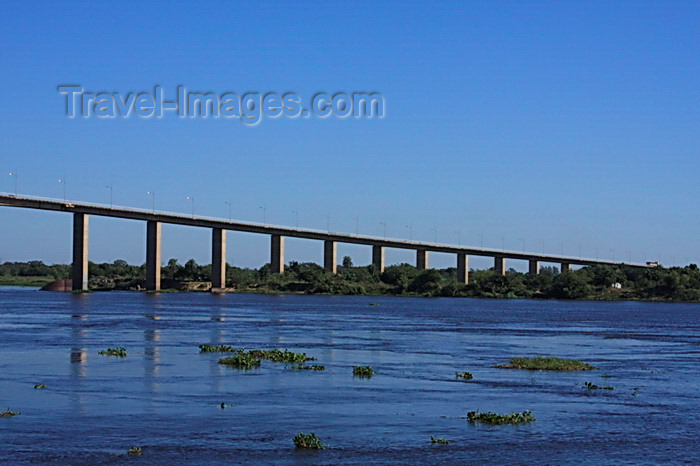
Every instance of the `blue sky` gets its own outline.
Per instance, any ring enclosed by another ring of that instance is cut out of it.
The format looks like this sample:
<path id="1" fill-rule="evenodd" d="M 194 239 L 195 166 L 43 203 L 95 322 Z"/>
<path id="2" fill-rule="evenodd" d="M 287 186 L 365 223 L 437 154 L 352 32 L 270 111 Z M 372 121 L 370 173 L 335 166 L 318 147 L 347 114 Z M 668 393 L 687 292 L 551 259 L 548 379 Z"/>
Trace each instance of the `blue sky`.
<path id="1" fill-rule="evenodd" d="M 30 195 L 63 198 L 63 178 L 68 199 L 108 204 L 111 184 L 115 204 L 150 209 L 153 190 L 158 210 L 189 213 L 193 195 L 197 214 L 227 218 L 229 200 L 234 219 L 263 222 L 263 207 L 267 223 L 295 225 L 298 210 L 299 226 L 337 231 L 401 238 L 479 246 L 634 261 L 659 260 L 668 266 L 700 261 L 698 201 L 700 197 L 700 5 L 696 2 L 413 2 L 180 2 L 67 2 L 5 2 L 0 37 L 0 94 L 3 111 L 0 115 L 0 191 Z M 296 118 L 265 119 L 252 127 L 232 119 L 126 118 L 66 118 L 58 85 L 77 84 L 93 92 L 151 92 L 157 84 L 172 98 L 178 85 L 201 92 L 295 92 L 306 100 L 318 92 L 380 92 L 386 101 L 384 119 Z M 70 263 L 71 216 L 1 208 L 0 213 L 0 261 L 40 259 L 48 263 Z M 145 225 L 138 222 L 95 218 L 91 220 L 91 261 L 145 261 Z M 164 226 L 163 257 L 209 263 L 210 232 L 193 228 Z M 228 262 L 257 268 L 269 260 L 268 237 L 229 232 Z M 321 261 L 322 245 L 313 241 L 287 240 L 287 260 Z M 358 265 L 370 262 L 369 248 L 340 245 L 339 256 L 350 254 Z M 410 251 L 388 251 L 388 262 L 415 261 Z M 434 254 L 431 266 L 454 266 L 454 257 Z M 471 266 L 490 266 L 474 258 Z"/>

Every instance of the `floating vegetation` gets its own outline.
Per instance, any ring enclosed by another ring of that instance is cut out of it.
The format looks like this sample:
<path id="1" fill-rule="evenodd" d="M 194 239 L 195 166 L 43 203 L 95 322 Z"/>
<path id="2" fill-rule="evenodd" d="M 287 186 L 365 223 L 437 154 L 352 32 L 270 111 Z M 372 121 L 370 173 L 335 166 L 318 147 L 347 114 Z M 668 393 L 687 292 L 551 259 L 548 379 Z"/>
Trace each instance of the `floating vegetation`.
<path id="1" fill-rule="evenodd" d="M 120 357 L 126 357 L 127 355 L 127 351 L 122 347 L 117 347 L 113 348 L 109 348 L 106 350 L 99 351 L 98 354 L 103 355 L 113 356 Z"/>
<path id="2" fill-rule="evenodd" d="M 606 373 L 606 374 L 601 375 L 602 378 L 611 378 L 615 376 Z"/>
<path id="3" fill-rule="evenodd" d="M 35 386 L 34 384 L 34 389 L 44 389 L 48 387 L 44 384 L 36 384 Z"/>
<path id="4" fill-rule="evenodd" d="M 14 412 L 9 408 L 4 412 L 0 412 L 0 417 L 10 417 L 19 415 L 22 414 L 18 412 Z"/>
<path id="5" fill-rule="evenodd" d="M 242 348 L 234 348 L 228 345 L 218 345 L 214 346 L 214 345 L 203 344 L 199 345 L 200 353 L 211 353 L 228 352 L 232 352 L 241 353 L 245 350 Z"/>
<path id="6" fill-rule="evenodd" d="M 431 443 L 434 444 L 449 444 L 449 441 L 442 437 L 438 438 L 431 436 Z"/>
<path id="7" fill-rule="evenodd" d="M 477 422 L 492 425 L 515 424 L 535 421 L 536 419 L 529 410 L 521 413 L 500 414 L 488 412 L 482 413 L 478 411 L 472 411 L 467 413 L 467 417 L 470 422 L 475 423 Z"/>
<path id="8" fill-rule="evenodd" d="M 465 380 L 469 380 L 473 379 L 473 375 L 469 372 L 456 372 L 455 374 L 457 378 L 461 378 Z"/>
<path id="9" fill-rule="evenodd" d="M 255 358 L 266 359 L 274 362 L 295 363 L 301 363 L 312 360 L 316 358 L 309 357 L 304 353 L 296 353 L 285 350 L 277 349 L 272 350 L 251 350 L 247 353 Z"/>
<path id="10" fill-rule="evenodd" d="M 234 407 L 237 405 L 233 404 L 228 404 L 224 402 L 223 401 L 220 405 L 221 410 L 222 409 L 225 409 L 227 407 Z"/>
<path id="11" fill-rule="evenodd" d="M 603 389 L 604 390 L 614 390 L 614 387 L 608 386 L 599 386 L 590 382 L 584 382 L 583 387 L 589 390 Z"/>
<path id="12" fill-rule="evenodd" d="M 240 353 L 233 356 L 226 357 L 219 359 L 218 363 L 231 366 L 236 368 L 243 369 L 250 369 L 254 367 L 260 366 L 261 362 L 260 359 L 255 358 L 248 354 L 244 353 Z"/>
<path id="13" fill-rule="evenodd" d="M 520 357 L 510 358 L 509 364 L 503 365 L 496 365 L 495 368 L 505 368 L 516 369 L 537 370 L 562 371 L 571 371 L 592 370 L 597 368 L 577 360 L 571 360 L 553 357 L 537 356 L 533 358 Z"/>
<path id="14" fill-rule="evenodd" d="M 316 435 L 312 431 L 310 434 L 306 434 L 299 432 L 293 439 L 296 448 L 313 449 L 325 449 L 327 448 Z"/>
<path id="15" fill-rule="evenodd" d="M 378 303 L 370 302 L 372 303 L 369 303 L 370 306 L 378 306 Z"/>
<path id="16" fill-rule="evenodd" d="M 140 447 L 134 446 L 130 448 L 127 453 L 130 455 L 141 455 L 142 451 L 142 448 Z"/>
<path id="17" fill-rule="evenodd" d="M 353 366 L 353 375 L 363 378 L 369 378 L 375 373 L 374 369 L 370 366 Z"/>
<path id="18" fill-rule="evenodd" d="M 314 364 L 310 366 L 308 366 L 302 363 L 298 363 L 300 364 L 295 364 L 291 366 L 291 369 L 298 370 L 306 370 L 321 371 L 325 370 L 325 366 L 321 365 Z"/>

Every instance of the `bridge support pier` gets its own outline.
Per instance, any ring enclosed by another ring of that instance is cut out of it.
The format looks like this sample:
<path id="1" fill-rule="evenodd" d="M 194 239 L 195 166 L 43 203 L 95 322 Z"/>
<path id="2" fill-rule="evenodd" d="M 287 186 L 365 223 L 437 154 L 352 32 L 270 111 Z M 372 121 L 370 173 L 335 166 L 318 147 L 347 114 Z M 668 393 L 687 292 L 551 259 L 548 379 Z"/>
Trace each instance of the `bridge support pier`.
<path id="1" fill-rule="evenodd" d="M 469 256 L 465 253 L 457 253 L 457 279 L 459 283 L 468 284 L 469 280 L 468 276 L 469 274 Z"/>
<path id="2" fill-rule="evenodd" d="M 220 290 L 225 288 L 226 278 L 226 230 L 219 228 L 212 228 L 212 290 Z"/>
<path id="3" fill-rule="evenodd" d="M 383 272 L 385 268 L 385 247 L 376 245 L 373 245 L 372 250 L 372 264 L 378 268 L 379 274 Z"/>
<path id="4" fill-rule="evenodd" d="M 284 272 L 284 236 L 273 234 L 271 237 L 271 273 L 280 274 Z"/>
<path id="5" fill-rule="evenodd" d="M 529 260 L 529 266 L 528 273 L 531 275 L 539 275 L 540 273 L 540 261 L 536 260 Z"/>
<path id="6" fill-rule="evenodd" d="M 429 266 L 429 255 L 427 250 L 420 249 L 416 251 L 416 268 L 420 270 L 427 270 Z"/>
<path id="7" fill-rule="evenodd" d="M 74 213 L 73 218 L 73 240 L 72 263 L 72 291 L 78 291 L 88 290 L 88 254 L 89 232 L 89 215 L 81 213 Z"/>
<path id="8" fill-rule="evenodd" d="M 494 269 L 496 273 L 503 276 L 506 275 L 506 261 L 505 257 L 497 256 L 495 257 L 494 258 Z"/>
<path id="9" fill-rule="evenodd" d="M 573 270 L 571 264 L 566 262 L 563 262 L 559 265 L 561 265 L 561 273 L 562 273 Z"/>
<path id="10" fill-rule="evenodd" d="M 153 220 L 147 221 L 146 256 L 146 289 L 152 291 L 159 291 L 161 287 L 161 222 Z"/>
<path id="11" fill-rule="evenodd" d="M 324 240 L 324 268 L 334 274 L 337 273 L 337 242 L 330 240 Z"/>

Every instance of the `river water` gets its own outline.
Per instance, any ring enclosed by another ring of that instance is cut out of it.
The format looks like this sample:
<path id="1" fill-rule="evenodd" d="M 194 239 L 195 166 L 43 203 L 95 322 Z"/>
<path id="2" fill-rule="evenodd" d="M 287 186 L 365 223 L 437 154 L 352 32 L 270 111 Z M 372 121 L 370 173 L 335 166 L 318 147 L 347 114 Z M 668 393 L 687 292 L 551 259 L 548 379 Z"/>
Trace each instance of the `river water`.
<path id="1" fill-rule="evenodd" d="M 637 464 L 700 463 L 700 305 L 627 302 L 611 303 L 545 301 L 312 296 L 214 295 L 201 293 L 151 294 L 120 292 L 75 295 L 8 287 L 0 288 L 0 411 L 8 408 L 21 415 L 0 418 L 0 464 L 386 464 Z M 265 349 L 281 348 L 314 356 L 326 371 L 302 371 L 264 360 L 259 368 L 241 371 L 216 363 L 222 354 L 200 354 L 198 345 L 206 343 Z M 600 368 L 594 371 L 562 373 L 494 368 L 512 356 L 550 355 L 581 360 Z M 464 418 L 472 410 L 506 413 L 530 410 L 537 420 L 528 424 L 493 426 L 473 424 Z M 299 432 L 313 432 L 330 447 L 325 450 L 296 450 L 291 439 Z M 352 365 L 371 365 L 377 373 L 367 380 L 352 376 Z M 117 346 L 127 348 L 126 358 L 98 355 L 98 351 Z M 590 390 L 583 387 L 586 381 L 615 390 Z M 475 378 L 466 382 L 454 376 L 469 370 Z M 430 444 L 431 436 L 446 438 L 450 444 Z M 133 446 L 141 446 L 141 456 L 125 454 Z"/>

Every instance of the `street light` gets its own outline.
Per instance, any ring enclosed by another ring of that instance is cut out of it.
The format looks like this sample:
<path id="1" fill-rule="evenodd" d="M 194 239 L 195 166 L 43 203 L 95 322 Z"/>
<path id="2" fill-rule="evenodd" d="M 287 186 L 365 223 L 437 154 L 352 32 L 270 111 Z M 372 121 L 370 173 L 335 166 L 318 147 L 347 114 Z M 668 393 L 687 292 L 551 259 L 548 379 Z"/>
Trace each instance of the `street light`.
<path id="1" fill-rule="evenodd" d="M 263 224 L 266 225 L 266 206 L 258 206 L 260 207 L 258 208 L 263 210 Z"/>
<path id="2" fill-rule="evenodd" d="M 64 203 L 66 200 L 66 180 L 64 179 L 58 179 L 59 184 L 60 183 L 63 183 L 63 197 Z"/>
<path id="3" fill-rule="evenodd" d="M 300 227 L 299 226 L 299 214 L 298 210 L 294 209 L 296 210 L 291 211 L 295 214 L 296 224 L 296 228 Z"/>
<path id="4" fill-rule="evenodd" d="M 152 196 L 152 210 L 154 214 L 155 212 L 155 192 L 153 191 L 148 191 L 147 194 Z"/>
<path id="5" fill-rule="evenodd" d="M 356 229 L 356 235 L 360 234 L 359 233 L 359 217 L 355 217 Z"/>
<path id="6" fill-rule="evenodd" d="M 194 219 L 194 196 L 187 196 L 186 199 L 191 201 L 192 212 L 192 216 Z"/>
<path id="7" fill-rule="evenodd" d="M 431 232 L 432 230 L 434 233 L 434 242 L 436 245 L 438 241 L 437 240 L 437 228 L 435 227 L 436 228 L 431 228 Z"/>
<path id="8" fill-rule="evenodd" d="M 228 218 L 230 223 L 232 219 L 232 205 L 231 201 L 224 201 L 224 204 L 228 205 L 229 211 L 228 209 L 229 214 Z"/>
<path id="9" fill-rule="evenodd" d="M 457 233 L 458 241 L 458 246 L 461 246 L 461 232 L 459 231 L 455 231 L 456 235 Z"/>
<path id="10" fill-rule="evenodd" d="M 110 208 L 114 207 L 113 206 L 113 187 L 110 183 L 110 185 L 104 186 L 110 190 Z"/>
<path id="11" fill-rule="evenodd" d="M 18 175 L 16 171 L 9 173 L 9 176 L 13 176 L 15 179 L 15 197 L 19 196 L 18 195 Z"/>
<path id="12" fill-rule="evenodd" d="M 413 226 L 409 225 L 404 226 L 409 229 L 409 241 L 412 241 L 412 227 Z"/>
<path id="13" fill-rule="evenodd" d="M 525 243 L 524 238 L 523 240 L 522 238 L 518 240 L 522 242 L 522 252 L 525 253 Z"/>
<path id="14" fill-rule="evenodd" d="M 325 214 L 325 215 L 327 222 L 327 232 L 330 232 L 330 215 L 329 213 Z"/>
<path id="15" fill-rule="evenodd" d="M 386 238 L 386 223 L 384 222 L 380 222 L 380 225 L 384 226 L 383 227 L 383 236 L 385 240 Z"/>

